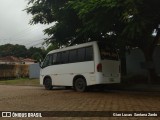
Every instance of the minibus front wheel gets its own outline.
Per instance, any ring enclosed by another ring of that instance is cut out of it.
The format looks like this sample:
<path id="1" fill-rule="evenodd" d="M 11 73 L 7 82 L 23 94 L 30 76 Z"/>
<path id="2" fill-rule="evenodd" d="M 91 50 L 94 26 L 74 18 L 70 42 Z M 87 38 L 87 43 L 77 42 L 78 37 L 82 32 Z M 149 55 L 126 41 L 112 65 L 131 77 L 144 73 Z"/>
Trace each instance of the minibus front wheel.
<path id="1" fill-rule="evenodd" d="M 46 90 L 52 90 L 53 86 L 52 87 L 52 82 L 51 78 L 48 77 L 44 79 L 44 86 Z"/>

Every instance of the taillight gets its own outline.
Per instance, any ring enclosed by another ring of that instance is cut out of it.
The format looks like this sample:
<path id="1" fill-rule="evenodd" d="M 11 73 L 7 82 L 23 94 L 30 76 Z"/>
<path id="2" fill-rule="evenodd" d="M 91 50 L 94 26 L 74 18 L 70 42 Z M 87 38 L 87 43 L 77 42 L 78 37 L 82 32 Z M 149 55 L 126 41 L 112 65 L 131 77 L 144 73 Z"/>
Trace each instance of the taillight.
<path id="1" fill-rule="evenodd" d="M 102 64 L 100 62 L 97 66 L 97 72 L 102 72 Z"/>

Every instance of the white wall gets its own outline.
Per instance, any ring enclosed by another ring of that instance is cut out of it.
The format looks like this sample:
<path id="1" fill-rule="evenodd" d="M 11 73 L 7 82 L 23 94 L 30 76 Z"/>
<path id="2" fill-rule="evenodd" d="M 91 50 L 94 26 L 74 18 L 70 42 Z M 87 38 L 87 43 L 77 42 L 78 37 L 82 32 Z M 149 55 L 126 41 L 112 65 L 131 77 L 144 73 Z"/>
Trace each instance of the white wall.
<path id="1" fill-rule="evenodd" d="M 147 75 L 147 71 L 148 70 L 144 69 L 143 65 L 145 62 L 145 60 L 143 52 L 139 49 L 137 48 L 138 49 L 134 49 L 129 52 L 131 53 L 126 53 L 126 58 L 127 74 L 130 75 Z M 153 64 L 157 74 L 160 75 L 160 46 L 157 46 L 153 55 Z"/>
<path id="2" fill-rule="evenodd" d="M 29 65 L 29 78 L 39 78 L 40 76 L 40 68 L 38 63 L 33 64 Z"/>

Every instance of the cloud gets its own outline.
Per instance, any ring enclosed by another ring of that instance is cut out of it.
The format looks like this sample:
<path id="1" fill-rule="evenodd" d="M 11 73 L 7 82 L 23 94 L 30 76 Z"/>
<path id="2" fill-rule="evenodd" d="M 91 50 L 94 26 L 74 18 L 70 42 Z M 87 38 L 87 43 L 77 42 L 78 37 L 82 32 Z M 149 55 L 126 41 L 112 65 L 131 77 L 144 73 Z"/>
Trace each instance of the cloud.
<path id="1" fill-rule="evenodd" d="M 28 24 L 32 16 L 27 14 L 25 11 L 22 11 L 26 8 L 27 4 L 27 1 L 25 0 L 0 0 L 0 45 L 8 43 L 17 44 L 22 44 L 27 46 L 28 44 L 31 46 L 37 43 L 39 40 L 43 42 L 42 39 L 47 37 L 49 36 L 44 35 L 43 30 L 49 26 L 39 24 L 32 26 Z M 31 44 L 28 43 L 33 43 Z M 36 40 L 37 42 L 35 42 Z"/>

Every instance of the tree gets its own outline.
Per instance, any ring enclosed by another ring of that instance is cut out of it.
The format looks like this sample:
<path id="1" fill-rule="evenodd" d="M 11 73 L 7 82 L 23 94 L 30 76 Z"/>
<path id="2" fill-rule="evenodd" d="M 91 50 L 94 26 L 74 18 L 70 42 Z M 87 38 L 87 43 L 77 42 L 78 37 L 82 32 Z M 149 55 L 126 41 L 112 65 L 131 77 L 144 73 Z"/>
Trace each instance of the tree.
<path id="1" fill-rule="evenodd" d="M 31 57 L 33 59 L 37 61 L 38 62 L 42 62 L 40 61 L 44 59 L 43 58 L 42 55 L 38 52 L 34 53 L 33 54 Z"/>
<path id="2" fill-rule="evenodd" d="M 29 48 L 27 53 L 28 57 L 29 57 L 38 61 L 43 60 L 46 55 L 46 51 L 40 48 L 32 47 L 30 48 Z"/>
<path id="3" fill-rule="evenodd" d="M 146 64 L 152 64 L 152 57 L 154 49 L 158 42 L 160 35 L 160 26 L 159 28 L 160 20 L 160 1 L 158 0 L 98 0 L 60 0 L 62 1 L 56 0 L 29 0 L 28 4 L 33 6 L 26 7 L 26 11 L 32 14 L 33 18 L 31 21 L 32 24 L 40 23 L 44 24 L 48 24 L 56 21 L 55 25 L 45 30 L 45 33 L 51 36 L 49 40 L 51 42 L 56 42 L 60 44 L 70 44 L 86 42 L 94 40 L 105 40 L 110 44 L 121 49 L 123 54 L 126 47 L 130 48 L 135 47 L 139 47 L 143 52 L 146 59 Z M 153 67 L 148 65 L 149 77 L 149 81 L 155 76 Z M 155 35 L 152 34 L 155 33 Z"/>
<path id="4" fill-rule="evenodd" d="M 146 61 L 146 68 L 148 69 L 149 73 L 149 82 L 151 82 L 151 78 L 154 80 L 155 73 L 153 65 L 153 60 L 152 60 L 155 47 L 158 43 L 160 36 L 160 6 L 159 8 L 160 1 L 158 0 L 151 0 L 153 1 L 147 0 L 90 0 L 86 1 L 84 0 L 80 1 L 79 0 L 75 1 L 72 1 L 71 3 L 81 19 L 85 22 L 84 24 L 86 25 L 87 31 L 92 31 L 93 29 L 96 33 L 100 32 L 102 34 L 110 33 L 110 31 L 114 34 L 114 38 L 116 38 L 116 40 L 121 40 L 119 41 L 114 41 L 114 43 L 118 43 L 118 46 L 121 48 L 125 48 L 125 46 L 134 47 L 138 47 L 143 51 Z M 155 32 L 155 36 L 154 37 L 153 32 Z M 107 41 L 108 37 L 106 37 Z M 120 50 L 123 51 L 122 49 Z"/>
<path id="5" fill-rule="evenodd" d="M 48 48 L 46 49 L 46 53 L 50 52 L 51 51 L 59 48 L 58 44 L 54 43 L 55 44 L 50 44 Z"/>
<path id="6" fill-rule="evenodd" d="M 42 60 L 46 55 L 47 54 L 46 51 L 40 48 L 32 47 L 28 49 L 23 45 L 21 45 L 15 44 L 17 45 L 9 44 L 4 44 L 6 45 L 1 45 L 0 48 L 0 57 L 11 56 L 21 57 L 24 58 L 29 58 L 27 57 L 31 58 L 36 59 L 34 60 L 40 61 L 40 59 Z"/>
<path id="7" fill-rule="evenodd" d="M 6 56 L 11 56 L 22 57 L 26 57 L 27 50 L 25 46 L 16 44 L 17 45 L 8 44 L 4 44 L 6 45 L 1 45 L 0 48 L 0 56 L 3 56 L 1 57 Z"/>
<path id="8" fill-rule="evenodd" d="M 70 25 L 66 26 L 67 16 L 68 18 L 67 14 L 64 18 L 64 12 L 69 14 L 68 11 L 62 11 L 63 7 L 67 1 L 67 0 L 33 0 L 29 0 L 28 5 L 32 4 L 31 8 L 30 6 L 26 8 L 27 13 L 31 13 L 33 16 L 32 21 L 31 19 L 30 24 L 35 24 L 39 23 L 44 24 L 49 24 L 53 22 L 57 22 L 58 21 L 55 26 L 53 26 L 45 30 L 45 33 L 49 35 L 51 37 L 47 40 L 51 43 L 55 43 L 54 42 L 58 41 L 59 45 L 60 46 L 64 44 L 67 44 L 70 38 L 68 38 L 69 35 L 72 36 L 70 32 L 72 29 Z M 62 22 L 65 20 L 61 20 L 65 18 L 66 18 L 65 22 Z M 67 27 L 70 27 L 68 30 Z M 56 37 L 56 41 L 55 39 Z"/>

